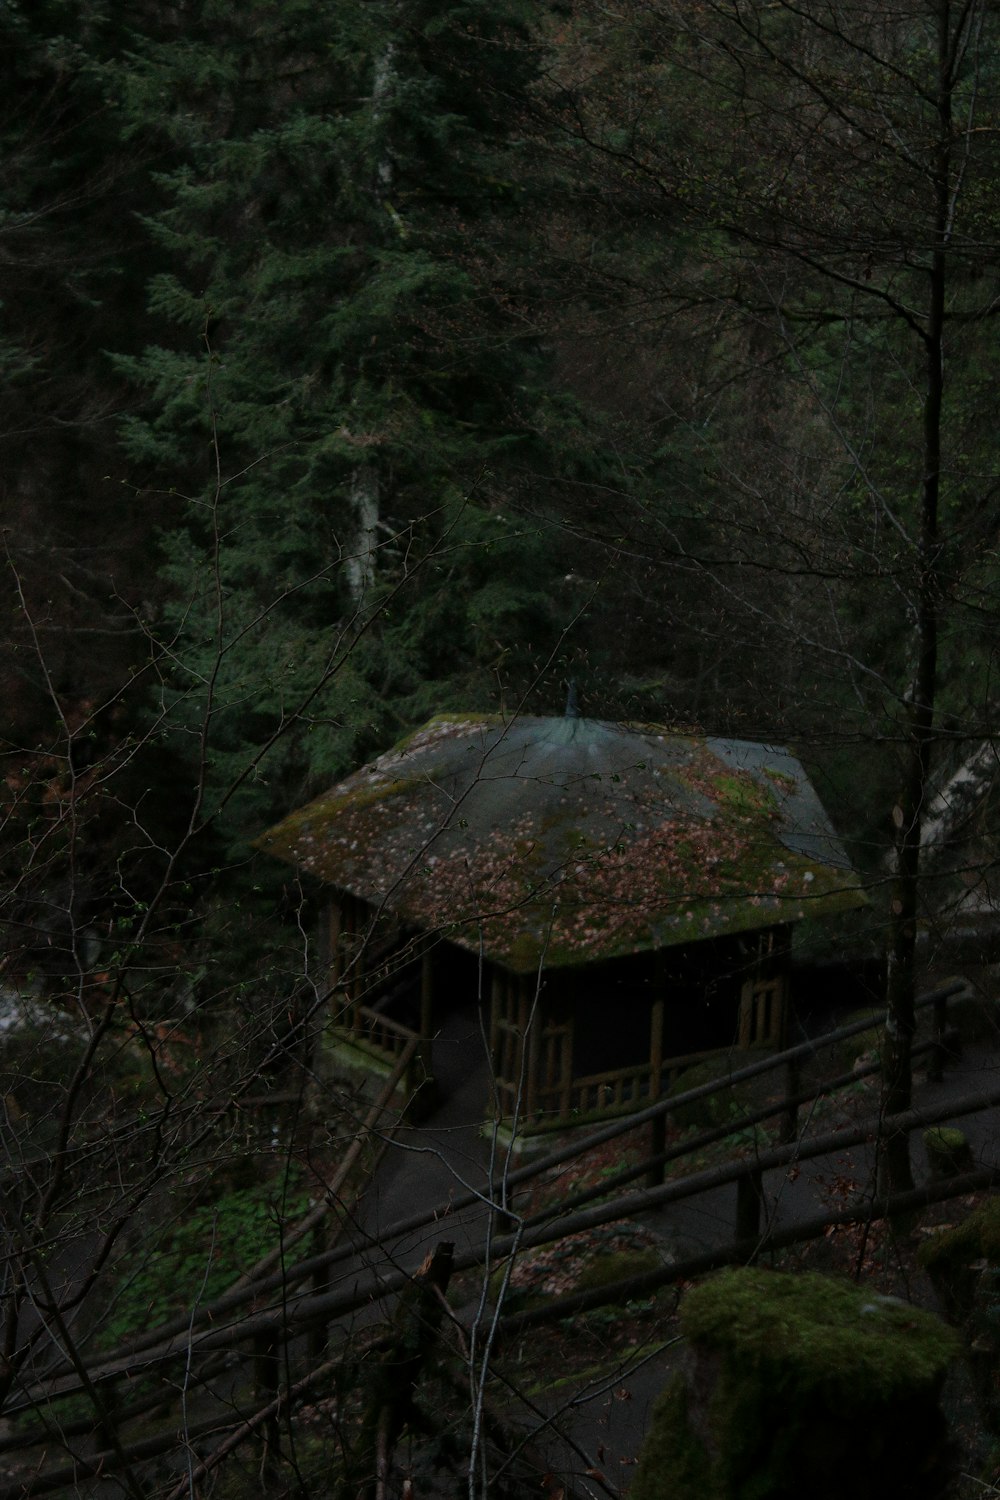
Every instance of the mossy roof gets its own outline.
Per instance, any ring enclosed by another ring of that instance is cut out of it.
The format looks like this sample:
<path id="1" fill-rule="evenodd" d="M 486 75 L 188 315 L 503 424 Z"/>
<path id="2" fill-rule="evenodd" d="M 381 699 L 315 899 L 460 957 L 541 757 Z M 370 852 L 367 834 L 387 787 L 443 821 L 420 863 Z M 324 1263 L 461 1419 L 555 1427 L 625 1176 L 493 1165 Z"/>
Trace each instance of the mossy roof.
<path id="1" fill-rule="evenodd" d="M 257 846 L 421 929 L 435 930 L 517 972 L 582 964 L 778 924 L 857 906 L 865 899 L 841 845 L 799 761 L 784 749 L 746 741 L 679 735 L 661 726 L 616 724 L 592 719 L 482 716 L 439 716 L 263 835 Z"/>

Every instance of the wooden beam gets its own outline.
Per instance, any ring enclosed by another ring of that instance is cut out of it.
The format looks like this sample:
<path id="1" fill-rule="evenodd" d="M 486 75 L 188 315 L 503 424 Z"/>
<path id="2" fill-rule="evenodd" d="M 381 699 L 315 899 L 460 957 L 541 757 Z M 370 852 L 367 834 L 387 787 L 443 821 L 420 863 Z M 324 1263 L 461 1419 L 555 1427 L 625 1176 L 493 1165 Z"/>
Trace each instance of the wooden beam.
<path id="1" fill-rule="evenodd" d="M 538 1109 L 539 1034 L 541 1027 L 541 1004 L 536 1005 L 532 1015 L 536 977 L 520 975 L 516 981 L 518 989 L 518 1013 L 521 1042 L 522 1065 L 525 1079 L 525 1114 L 528 1121 L 536 1119 Z"/>
<path id="2" fill-rule="evenodd" d="M 433 1014 L 433 984 L 434 978 L 433 945 L 431 941 L 425 941 L 422 947 L 421 958 L 420 1001 L 420 1055 L 425 1078 L 433 1078 L 432 1038 L 434 1021 Z"/>
<path id="3" fill-rule="evenodd" d="M 654 995 L 651 1009 L 650 1024 L 650 1101 L 659 1096 L 663 1062 L 664 1008 L 664 997 L 661 990 Z"/>
<path id="4" fill-rule="evenodd" d="M 329 902 L 329 920 L 328 931 L 329 953 L 329 986 L 332 991 L 339 985 L 342 976 L 343 958 L 340 942 L 343 922 L 340 898 L 336 895 L 331 895 Z"/>

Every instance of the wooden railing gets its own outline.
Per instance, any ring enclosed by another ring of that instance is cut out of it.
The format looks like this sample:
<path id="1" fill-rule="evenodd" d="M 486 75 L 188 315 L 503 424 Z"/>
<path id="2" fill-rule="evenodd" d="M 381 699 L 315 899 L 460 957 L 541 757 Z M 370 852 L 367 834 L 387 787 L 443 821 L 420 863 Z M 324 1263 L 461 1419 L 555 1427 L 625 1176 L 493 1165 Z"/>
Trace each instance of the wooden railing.
<path id="1" fill-rule="evenodd" d="M 359 1005 L 354 1012 L 355 1022 L 351 1040 L 359 1040 L 379 1049 L 382 1054 L 398 1060 L 409 1045 L 419 1041 L 419 1037 L 413 1030 L 367 1006 Z"/>
<path id="2" fill-rule="evenodd" d="M 841 1203 L 776 1230 L 769 1222 L 762 1181 L 765 1171 L 784 1173 L 792 1166 L 878 1140 L 889 1126 L 914 1130 L 1000 1106 L 1000 1084 L 957 1100 L 951 1096 L 887 1121 L 878 1115 L 816 1136 L 758 1149 L 750 1159 L 730 1160 L 665 1183 L 663 1163 L 698 1152 L 732 1128 L 729 1124 L 659 1149 L 649 1160 L 624 1164 L 614 1176 L 575 1192 L 554 1215 L 551 1205 L 519 1220 L 516 1234 L 489 1237 L 458 1252 L 455 1269 L 495 1265 L 501 1257 L 727 1186 L 735 1189 L 732 1239 L 723 1230 L 718 1246 L 615 1284 L 555 1299 L 504 1320 L 507 1330 L 521 1332 L 535 1322 L 571 1316 L 591 1306 L 640 1295 L 721 1265 L 753 1259 L 762 1252 L 821 1237 L 832 1225 L 866 1223 L 890 1213 L 902 1213 L 1000 1183 L 1000 1168 L 990 1167 L 885 1200 Z M 112 1389 L 181 1362 L 189 1368 L 215 1356 L 228 1381 L 233 1345 L 251 1337 L 268 1356 L 257 1365 L 273 1374 L 258 1384 L 259 1410 L 237 1424 L 237 1438 L 264 1431 L 272 1412 L 307 1389 L 308 1381 L 328 1376 L 337 1355 L 282 1392 L 268 1381 L 302 1356 L 305 1333 L 324 1334 L 331 1321 L 348 1317 L 409 1283 L 406 1270 L 374 1266 L 366 1276 L 341 1277 L 338 1270 L 354 1252 L 351 1244 L 333 1245 L 296 1264 L 285 1256 L 289 1246 L 312 1233 L 319 1208 L 284 1234 L 278 1267 L 275 1254 L 257 1264 L 247 1280 L 213 1302 L 151 1331 L 139 1341 L 81 1364 L 66 1357 L 44 1380 L 24 1387 L 5 1409 L 5 1416 L 23 1416 L 59 1397 Z M 639 1114 L 614 1121 L 506 1174 L 507 1193 L 642 1125 L 664 1118 L 670 1109 L 779 1068 L 788 1069 L 816 1050 L 860 1033 L 872 1023 L 863 1020 L 735 1071 L 731 1078 L 700 1085 L 672 1099 L 653 1102 Z M 179 1443 L 175 1420 L 160 1432 L 85 1460 L 74 1456 L 72 1470 L 18 1472 L 15 1484 L 0 1488 L 0 1500 L 14 1500 L 76 1486 L 84 1475 L 106 1476 L 127 1462 L 173 1452 Z M 383 1240 L 389 1243 L 482 1201 L 481 1189 L 458 1192 L 386 1230 Z M 946 1004 L 963 987 L 952 983 L 920 999 L 917 1009 L 934 1006 L 934 1035 L 921 1046 L 933 1066 L 944 1059 Z M 384 1136 L 380 1112 L 390 1107 L 408 1061 L 404 1053 L 362 1130 Z M 51 1426 L 0 1434 L 0 1455 L 51 1441 Z M 204 1435 L 208 1451 L 219 1450 L 219 1417 L 215 1412 L 203 1430 L 184 1424 L 185 1443 Z M 147 1402 L 115 1414 L 120 1424 L 164 1401 L 158 1389 Z M 759 1108 L 747 1121 L 798 1105 L 798 1095 Z M 877 1063 L 824 1084 L 825 1092 L 877 1068 Z M 648 1175 L 650 1167 L 660 1170 L 656 1187 L 625 1191 Z M 699 1060 L 700 1054 L 664 1062 L 669 1070 Z M 94 1419 L 87 1418 L 78 1429 L 90 1435 Z"/>
<path id="3" fill-rule="evenodd" d="M 659 1068 L 653 1068 L 648 1062 L 573 1079 L 553 1086 L 538 1088 L 535 1098 L 537 1112 L 540 1117 L 563 1124 L 598 1114 L 608 1116 L 632 1111 L 662 1096 L 681 1072 L 695 1064 L 719 1055 L 719 1049 L 711 1049 L 666 1059 Z M 501 1084 L 497 1090 L 502 1105 L 511 1113 L 515 1103 L 515 1091 L 510 1084 Z"/>
<path id="4" fill-rule="evenodd" d="M 658 1071 L 646 1063 L 537 1087 L 531 1095 L 527 1087 L 509 1079 L 495 1078 L 494 1087 L 500 1111 L 508 1119 L 518 1118 L 531 1131 L 561 1128 L 598 1115 L 611 1118 L 654 1106 L 658 1100 L 665 1101 L 677 1077 L 695 1064 L 712 1059 L 720 1063 L 719 1077 L 694 1089 L 697 1099 L 728 1090 L 733 1084 L 750 1077 L 781 1071 L 780 1085 L 786 1099 L 775 1104 L 771 1114 L 787 1113 L 782 1129 L 783 1138 L 790 1139 L 796 1131 L 795 1105 L 789 1102 L 800 1093 L 800 1073 L 803 1062 L 848 1037 L 879 1028 L 880 1019 L 874 1015 L 778 1053 L 740 1052 L 722 1048 L 665 1058 Z M 927 1055 L 928 1079 L 940 1080 L 944 1058 L 948 999 L 966 990 L 963 983 L 956 980 L 916 1000 L 917 1012 L 933 1007 L 932 1036 L 913 1048 L 913 1056 Z M 863 1075 L 853 1068 L 838 1084 L 841 1088 Z M 731 1061 L 728 1073 L 721 1070 L 727 1052 Z M 878 1064 L 863 1072 L 878 1072 Z M 801 1095 L 811 1098 L 816 1090 Z M 746 1066 L 745 1058 L 755 1059 Z"/>
<path id="5" fill-rule="evenodd" d="M 648 1061 L 579 1078 L 563 1077 L 551 1085 L 494 1076 L 492 1085 L 501 1115 L 510 1120 L 517 1118 L 537 1130 L 558 1128 L 601 1116 L 609 1118 L 632 1113 L 665 1098 L 679 1075 L 700 1062 L 739 1056 L 730 1049 L 716 1048 L 665 1058 L 657 1068 Z M 397 1061 L 408 1047 L 414 1047 L 415 1064 L 404 1084 L 408 1090 L 419 1085 L 430 1066 L 426 1048 L 413 1030 L 370 1007 L 358 1005 L 352 1009 L 353 1027 L 341 1027 L 343 1037 L 363 1050 L 370 1049 L 385 1061 Z M 800 1092 L 799 1069 L 806 1055 L 816 1054 L 849 1034 L 877 1028 L 879 1020 L 874 1016 L 795 1048 L 761 1057 L 752 1067 L 753 1073 L 784 1069 L 783 1090 L 789 1098 Z M 957 981 L 918 1000 L 917 1011 L 933 1005 L 933 1036 L 916 1050 L 929 1052 L 928 1077 L 940 1079 L 943 1062 L 947 999 L 964 988 Z M 708 1094 L 730 1088 L 730 1078 L 722 1075 L 703 1090 Z M 794 1135 L 795 1121 L 790 1115 L 786 1133 Z"/>

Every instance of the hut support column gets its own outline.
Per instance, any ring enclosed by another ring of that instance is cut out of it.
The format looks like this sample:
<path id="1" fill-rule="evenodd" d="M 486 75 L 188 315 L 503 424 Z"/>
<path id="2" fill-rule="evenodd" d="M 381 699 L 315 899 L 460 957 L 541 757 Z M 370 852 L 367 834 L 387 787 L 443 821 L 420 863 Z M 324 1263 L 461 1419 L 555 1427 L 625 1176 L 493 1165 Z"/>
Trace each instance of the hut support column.
<path id="1" fill-rule="evenodd" d="M 664 1012 L 664 1001 L 661 993 L 653 1002 L 651 1016 L 650 1053 L 650 1084 L 649 1093 L 651 1101 L 659 1097 L 662 1085 Z"/>
<path id="2" fill-rule="evenodd" d="M 522 976 L 517 978 L 519 1028 L 522 1038 L 522 1064 L 524 1071 L 525 1118 L 530 1122 L 536 1118 L 538 1109 L 537 1092 L 539 1064 L 539 1031 L 540 1019 L 537 1009 L 532 1003 L 535 991 L 535 976 Z"/>
<path id="3" fill-rule="evenodd" d="M 665 965 L 662 951 L 658 949 L 654 957 L 654 996 L 651 1011 L 650 1036 L 650 1064 L 649 1097 L 651 1102 L 659 1098 L 662 1089 L 663 1075 L 663 1054 L 665 987 Z M 660 1114 L 652 1121 L 651 1136 L 651 1157 L 656 1158 L 664 1152 L 666 1143 L 666 1114 Z M 646 1185 L 651 1188 L 661 1185 L 665 1179 L 664 1163 L 660 1161 L 651 1166 L 646 1176 Z"/>
<path id="4" fill-rule="evenodd" d="M 328 971 L 328 984 L 332 997 L 340 983 L 342 971 L 342 954 L 341 943 L 342 921 L 341 905 L 339 899 L 332 897 L 329 903 L 328 940 L 329 948 Z"/>
<path id="5" fill-rule="evenodd" d="M 433 948 L 428 942 L 423 948 L 421 960 L 420 1007 L 420 1058 L 424 1079 L 433 1078 L 432 1039 L 433 1013 Z"/>

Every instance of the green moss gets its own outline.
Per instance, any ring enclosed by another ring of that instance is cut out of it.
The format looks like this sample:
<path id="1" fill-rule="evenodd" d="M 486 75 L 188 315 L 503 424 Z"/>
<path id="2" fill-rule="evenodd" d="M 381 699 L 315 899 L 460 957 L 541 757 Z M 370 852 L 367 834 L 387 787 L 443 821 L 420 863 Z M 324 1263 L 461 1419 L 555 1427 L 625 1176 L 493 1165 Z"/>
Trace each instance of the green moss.
<path id="1" fill-rule="evenodd" d="M 924 1140 L 926 1144 L 931 1144 L 942 1149 L 952 1151 L 966 1144 L 966 1139 L 962 1131 L 956 1128 L 942 1127 L 933 1127 L 924 1132 Z"/>
<path id="2" fill-rule="evenodd" d="M 936 1234 L 921 1246 L 918 1253 L 919 1262 L 930 1276 L 950 1315 L 962 1319 L 969 1316 L 983 1265 L 992 1268 L 1000 1267 L 1000 1196 L 990 1196 L 960 1224 Z"/>
<path id="3" fill-rule="evenodd" d="M 871 1020 L 872 1024 L 870 1028 L 825 1048 L 820 1052 L 818 1061 L 824 1077 L 834 1077 L 850 1071 L 861 1057 L 879 1062 L 884 1042 L 884 1012 L 869 1006 L 848 1013 L 837 1023 L 844 1026 L 857 1021 Z"/>
<path id="4" fill-rule="evenodd" d="M 683 1331 L 699 1345 L 724 1352 L 757 1369 L 773 1394 L 783 1390 L 799 1399 L 808 1392 L 820 1391 L 844 1411 L 880 1400 L 920 1393 L 937 1385 L 958 1348 L 954 1334 L 936 1318 L 899 1301 L 872 1294 L 859 1287 L 813 1273 L 788 1274 L 743 1268 L 722 1272 L 690 1293 L 682 1309 Z"/>
<path id="5" fill-rule="evenodd" d="M 743 814 L 758 816 L 765 815 L 769 816 L 777 812 L 777 803 L 774 791 L 761 784 L 748 774 L 718 775 L 714 781 L 716 800 L 724 807 Z"/>
<path id="6" fill-rule="evenodd" d="M 764 1103 L 776 1086 L 776 1075 L 767 1074 L 721 1090 L 715 1093 L 676 1107 L 671 1113 L 675 1123 L 682 1129 L 709 1129 L 728 1123 L 738 1130 L 749 1113 Z M 698 1063 L 682 1072 L 670 1086 L 669 1095 L 674 1097 L 712 1082 L 722 1082 L 731 1074 L 768 1055 L 770 1049 L 762 1048 L 731 1050 Z"/>
<path id="7" fill-rule="evenodd" d="M 957 1346 L 952 1332 L 930 1315 L 848 1284 L 813 1274 L 784 1275 L 749 1268 L 723 1272 L 688 1294 L 680 1319 L 691 1346 L 691 1378 L 674 1377 L 656 1405 L 632 1493 L 636 1500 L 790 1500 L 804 1494 L 830 1500 L 843 1494 L 928 1496 L 939 1493 L 947 1461 L 946 1429 L 937 1403 L 940 1384 Z"/>
<path id="8" fill-rule="evenodd" d="M 364 810 L 405 792 L 411 787 L 412 782 L 399 778 L 362 782 L 346 791 L 337 788 L 337 795 L 329 794 L 314 801 L 286 818 L 275 828 L 255 841 L 255 846 L 273 853 L 293 852 L 298 839 L 304 834 L 311 833 L 324 839 L 329 836 L 330 826 L 334 819 L 342 819 L 345 814 Z M 337 828 L 343 833 L 345 825 L 340 821 Z"/>
<path id="9" fill-rule="evenodd" d="M 994 1433 L 1000 1432 L 1000 1393 L 996 1375 L 1000 1344 L 1000 1196 L 991 1196 L 958 1226 L 938 1232 L 920 1248 L 919 1258 L 930 1277 L 950 1317 L 961 1327 L 965 1345 L 966 1358 L 983 1424 Z"/>
<path id="10" fill-rule="evenodd" d="M 938 1180 L 959 1175 L 964 1171 L 971 1170 L 973 1163 L 972 1151 L 964 1134 L 959 1128 L 935 1127 L 924 1131 L 923 1138 L 932 1177 Z"/>
<path id="11" fill-rule="evenodd" d="M 598 1255 L 586 1264 L 577 1280 L 577 1290 L 591 1290 L 605 1287 L 622 1280 L 659 1269 L 663 1263 L 657 1250 L 636 1248 Z"/>
<path id="12" fill-rule="evenodd" d="M 642 1448 L 634 1481 L 629 1492 L 630 1500 L 699 1500 L 715 1500 L 720 1493 L 712 1480 L 710 1462 L 706 1448 L 691 1426 L 688 1415 L 688 1388 L 682 1377 L 674 1376 L 663 1389 L 654 1406 L 648 1432 Z"/>

